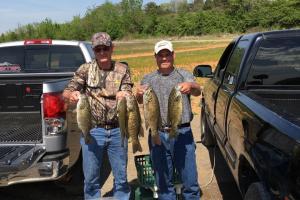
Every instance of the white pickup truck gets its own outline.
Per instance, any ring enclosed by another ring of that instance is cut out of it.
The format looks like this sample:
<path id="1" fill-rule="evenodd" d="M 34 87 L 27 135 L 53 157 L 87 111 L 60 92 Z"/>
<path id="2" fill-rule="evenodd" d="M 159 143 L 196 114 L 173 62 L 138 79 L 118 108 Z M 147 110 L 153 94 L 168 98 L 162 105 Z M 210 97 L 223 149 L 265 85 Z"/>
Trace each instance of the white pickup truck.
<path id="1" fill-rule="evenodd" d="M 0 139 L 0 187 L 18 183 L 46 181 L 49 180 L 66 180 L 61 182 L 67 182 L 66 186 L 70 187 L 75 186 L 79 189 L 82 189 L 83 178 L 81 164 L 81 150 L 79 140 L 81 134 L 77 126 L 76 115 L 72 109 L 66 109 L 67 105 L 63 101 L 61 93 L 77 68 L 82 64 L 86 62 L 90 62 L 94 57 L 90 42 L 52 40 L 46 39 L 44 40 L 29 40 L 13 42 L 0 43 Z M 102 167 L 102 184 L 106 180 L 110 172 L 110 167 L 106 154 L 104 157 L 105 161 Z"/>

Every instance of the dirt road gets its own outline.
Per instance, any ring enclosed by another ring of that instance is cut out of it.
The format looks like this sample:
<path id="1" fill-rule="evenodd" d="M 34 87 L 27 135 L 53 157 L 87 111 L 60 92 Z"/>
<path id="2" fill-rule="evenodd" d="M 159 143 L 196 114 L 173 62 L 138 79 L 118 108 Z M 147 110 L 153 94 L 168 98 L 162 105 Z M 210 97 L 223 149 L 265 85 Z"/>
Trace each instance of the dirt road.
<path id="1" fill-rule="evenodd" d="M 229 170 L 218 149 L 212 149 L 208 150 L 200 143 L 199 123 L 200 121 L 198 113 L 192 122 L 192 127 L 194 131 L 194 136 L 197 148 L 196 153 L 198 172 L 198 179 L 201 186 L 202 195 L 200 200 L 240 200 L 241 198 Z M 46 182 L 42 183 L 26 184 L 12 186 L 0 189 L 0 198 L 4 200 L 41 200 L 39 199 L 48 200 L 79 200 L 84 198 L 81 196 L 73 196 L 69 194 L 63 189 L 51 182 Z M 131 145 L 129 145 L 128 180 L 133 187 L 137 186 L 137 176 L 134 164 L 134 155 L 132 154 Z M 110 197 L 112 193 L 113 178 L 111 174 L 108 180 L 102 189 L 102 195 L 105 197 Z M 148 149 L 146 140 L 147 136 L 141 140 L 144 150 L 143 154 L 148 154 Z M 214 161 L 215 156 L 215 164 L 214 173 L 212 173 L 212 168 Z"/>

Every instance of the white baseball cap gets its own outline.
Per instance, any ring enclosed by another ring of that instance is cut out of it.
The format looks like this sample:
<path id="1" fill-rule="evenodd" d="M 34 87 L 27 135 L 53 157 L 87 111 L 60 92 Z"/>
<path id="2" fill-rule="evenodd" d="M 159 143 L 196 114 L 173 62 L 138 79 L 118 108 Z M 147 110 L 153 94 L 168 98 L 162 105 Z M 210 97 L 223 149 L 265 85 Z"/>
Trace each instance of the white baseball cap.
<path id="1" fill-rule="evenodd" d="M 173 52 L 173 46 L 171 42 L 166 40 L 162 40 L 158 42 L 155 44 L 154 51 L 156 55 L 159 51 L 160 51 L 164 49 L 166 49 L 170 51 L 171 52 Z"/>

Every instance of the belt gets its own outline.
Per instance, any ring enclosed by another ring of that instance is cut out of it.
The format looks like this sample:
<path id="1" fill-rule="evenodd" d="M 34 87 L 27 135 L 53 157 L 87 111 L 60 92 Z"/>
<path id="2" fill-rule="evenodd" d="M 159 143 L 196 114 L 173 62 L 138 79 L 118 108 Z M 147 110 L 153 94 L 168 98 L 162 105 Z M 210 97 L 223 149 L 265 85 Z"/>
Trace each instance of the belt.
<path id="1" fill-rule="evenodd" d="M 159 130 L 165 132 L 166 132 L 170 131 L 171 127 L 169 126 L 161 126 L 163 127 Z M 183 123 L 185 124 L 178 125 L 178 128 L 190 127 L 190 123 Z"/>
<path id="2" fill-rule="evenodd" d="M 95 125 L 95 128 L 103 128 L 107 130 L 117 128 L 119 127 L 118 123 L 114 123 L 116 124 L 99 124 Z"/>

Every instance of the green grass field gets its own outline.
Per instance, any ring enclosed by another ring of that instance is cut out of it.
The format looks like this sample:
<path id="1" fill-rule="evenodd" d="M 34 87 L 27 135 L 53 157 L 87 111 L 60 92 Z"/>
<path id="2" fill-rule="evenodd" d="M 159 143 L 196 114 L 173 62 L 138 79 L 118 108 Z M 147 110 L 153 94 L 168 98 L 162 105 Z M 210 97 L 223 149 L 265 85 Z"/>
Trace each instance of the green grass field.
<path id="1" fill-rule="evenodd" d="M 234 38 L 231 36 L 226 38 L 222 37 L 221 39 L 217 37 L 206 38 L 202 40 L 201 38 L 197 40 L 188 38 L 184 40 L 183 39 L 177 40 L 172 39 L 173 44 L 176 58 L 175 59 L 175 65 L 178 67 L 183 68 L 191 72 L 193 71 L 194 67 L 200 64 L 210 64 L 214 68 L 218 62 L 219 58 L 227 45 Z M 113 57 L 115 60 L 122 61 L 126 61 L 129 65 L 131 71 L 132 79 L 135 85 L 139 84 L 140 81 L 145 74 L 152 72 L 157 69 L 157 66 L 154 57 L 153 48 L 154 50 L 154 45 L 158 40 L 153 39 L 149 40 L 150 39 L 143 41 L 117 42 L 116 41 Z M 199 97 L 192 97 L 192 105 L 194 114 L 200 113 L 199 101 Z M 196 81 L 201 85 L 205 84 L 206 79 L 201 78 L 197 78 Z"/>
<path id="2" fill-rule="evenodd" d="M 183 68 L 191 72 L 192 72 L 194 67 L 199 64 L 210 64 L 214 68 L 218 60 L 224 49 L 233 37 L 231 36 L 227 38 L 212 38 L 201 40 L 189 39 L 181 40 L 172 40 L 176 56 L 175 61 L 175 65 Z M 154 39 L 148 40 L 142 41 L 116 42 L 113 56 L 116 60 L 121 61 L 126 61 L 129 65 L 131 70 L 132 78 L 134 83 L 138 83 L 142 77 L 146 74 L 151 72 L 157 69 L 153 51 L 154 45 L 158 40 Z"/>
<path id="3" fill-rule="evenodd" d="M 147 40 L 143 42 L 142 41 L 130 42 L 119 42 L 115 43 L 115 46 L 114 55 L 121 55 L 136 54 L 153 52 L 154 44 L 159 40 Z M 222 40 L 218 41 L 208 41 L 186 40 L 182 40 L 180 41 L 172 41 L 174 46 L 175 51 L 176 50 L 180 50 L 188 48 L 192 48 L 207 47 L 212 45 L 221 44 L 225 44 L 229 42 L 227 41 Z"/>

